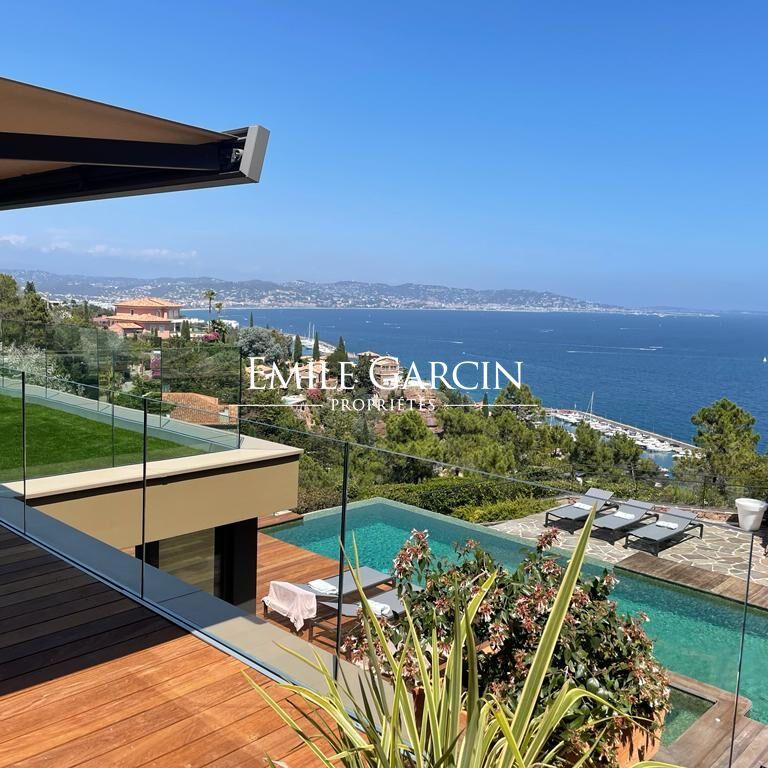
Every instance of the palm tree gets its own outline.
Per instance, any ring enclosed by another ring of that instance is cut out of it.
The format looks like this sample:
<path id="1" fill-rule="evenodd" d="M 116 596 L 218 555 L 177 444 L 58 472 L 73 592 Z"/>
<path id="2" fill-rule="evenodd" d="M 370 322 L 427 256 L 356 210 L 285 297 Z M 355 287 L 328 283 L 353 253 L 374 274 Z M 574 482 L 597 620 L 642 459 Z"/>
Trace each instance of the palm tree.
<path id="1" fill-rule="evenodd" d="M 213 300 L 216 296 L 216 292 L 210 288 L 203 291 L 203 296 L 208 302 L 208 309 L 210 315 L 212 312 L 212 306 Z"/>
<path id="2" fill-rule="evenodd" d="M 223 308 L 223 303 L 221 302 L 216 302 L 215 307 L 218 316 L 220 316 L 221 312 Z"/>

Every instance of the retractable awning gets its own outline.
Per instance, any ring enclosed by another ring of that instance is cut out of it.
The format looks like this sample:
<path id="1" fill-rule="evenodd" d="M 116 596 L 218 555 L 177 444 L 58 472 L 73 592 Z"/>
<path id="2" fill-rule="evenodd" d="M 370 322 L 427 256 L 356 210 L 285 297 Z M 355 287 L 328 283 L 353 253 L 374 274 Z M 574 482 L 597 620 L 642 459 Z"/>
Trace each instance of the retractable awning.
<path id="1" fill-rule="evenodd" d="M 259 125 L 221 132 L 184 124 L 0 77 L 0 210 L 158 192 L 255 182 L 259 181 L 270 131 Z"/>

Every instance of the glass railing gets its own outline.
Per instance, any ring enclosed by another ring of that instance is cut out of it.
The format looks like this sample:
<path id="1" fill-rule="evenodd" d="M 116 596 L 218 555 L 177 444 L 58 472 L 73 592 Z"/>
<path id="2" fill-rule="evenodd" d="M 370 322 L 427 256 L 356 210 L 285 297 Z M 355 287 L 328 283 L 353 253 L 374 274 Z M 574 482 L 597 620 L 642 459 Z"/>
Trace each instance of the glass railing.
<path id="1" fill-rule="evenodd" d="M 554 588 L 593 504 L 599 507 L 577 596 L 554 660 L 552 690 L 567 680 L 602 692 L 619 709 L 664 726 L 642 749 L 659 746 L 658 758 L 685 766 L 691 755 L 709 748 L 722 766 L 735 763 L 734 736 L 768 728 L 768 572 L 763 531 L 742 530 L 732 501 L 746 492 L 765 497 L 757 477 L 713 485 L 695 473 L 677 478 L 596 466 L 543 466 L 512 473 L 483 471 L 443 459 L 430 440 L 400 452 L 285 425 L 280 403 L 249 418 L 194 400 L 144 397 L 110 388 L 107 398 L 54 379 L 0 368 L 0 400 L 4 427 L 0 473 L 1 521 L 243 657 L 287 678 L 317 685 L 318 678 L 286 649 L 308 656 L 314 650 L 334 674 L 360 674 L 361 634 L 357 595 L 348 575 L 354 564 L 396 644 L 406 604 L 431 642 L 432 625 L 441 638 L 453 599 L 466 600 L 481 574 L 498 570 L 499 585 L 476 627 L 482 684 L 514 700 L 549 609 Z"/>
<path id="2" fill-rule="evenodd" d="M 237 345 L 223 341 L 209 342 L 199 339 L 163 338 L 146 335 L 136 338 L 124 338 L 104 328 L 63 322 L 46 324 L 0 319 L 0 365 L 13 369 L 22 369 L 52 383 L 56 380 L 66 384 L 66 388 L 76 393 L 78 387 L 83 387 L 82 395 L 107 401 L 110 390 L 118 392 L 134 389 L 158 399 L 165 393 L 192 393 L 217 397 L 222 405 L 242 403 L 243 362 Z"/>

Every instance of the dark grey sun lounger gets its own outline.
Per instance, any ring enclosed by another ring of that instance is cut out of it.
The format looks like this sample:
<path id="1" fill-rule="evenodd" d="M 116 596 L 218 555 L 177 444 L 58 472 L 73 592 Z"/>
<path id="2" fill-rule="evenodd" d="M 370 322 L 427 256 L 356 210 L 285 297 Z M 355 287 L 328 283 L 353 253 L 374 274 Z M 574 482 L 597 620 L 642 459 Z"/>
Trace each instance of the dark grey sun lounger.
<path id="1" fill-rule="evenodd" d="M 397 617 L 404 613 L 404 607 L 394 588 L 385 592 L 378 592 L 372 595 L 367 598 L 371 601 L 388 606 L 392 611 L 393 616 Z M 350 603 L 342 603 L 342 616 L 356 616 L 360 609 L 360 601 Z M 338 608 L 336 603 L 324 601 L 317 603 L 334 611 Z"/>
<path id="2" fill-rule="evenodd" d="M 329 611 L 335 616 L 338 609 L 337 595 L 322 593 L 314 589 L 307 583 L 295 584 L 302 589 L 316 595 L 318 608 L 323 608 L 322 614 L 308 621 L 309 627 L 309 639 L 312 639 L 314 625 L 320 623 L 326 618 Z M 363 591 L 391 582 L 392 577 L 388 574 L 366 566 L 361 566 L 358 571 L 358 575 Z M 342 590 L 342 598 L 357 595 L 358 590 L 351 572 L 347 570 L 343 573 Z M 352 604 L 342 603 L 342 616 L 353 616 L 357 614 L 357 607 Z M 322 579 L 330 585 L 338 590 L 339 578 L 338 575 Z M 264 616 L 268 618 L 268 606 L 262 599 Z"/>
<path id="3" fill-rule="evenodd" d="M 697 517 L 695 513 L 677 508 L 673 508 L 664 513 L 658 513 L 656 521 L 627 533 L 625 540 L 625 546 L 629 545 L 630 537 L 641 542 L 657 555 L 664 544 L 671 543 L 677 543 L 694 537 L 692 532 L 698 529 L 698 537 L 703 539 L 703 523 L 696 521 Z"/>
<path id="4" fill-rule="evenodd" d="M 367 598 L 371 601 L 388 606 L 392 612 L 392 617 L 399 618 L 406 612 L 402 602 L 398 596 L 396 589 L 391 589 L 385 592 L 375 592 Z M 328 625 L 328 619 L 333 618 L 335 627 L 335 619 L 337 608 L 337 603 L 331 602 L 318 602 L 318 606 L 323 606 L 326 610 L 320 620 L 313 620 L 316 625 Z M 342 604 L 342 617 L 356 617 L 360 610 L 360 600 L 354 602 Z M 314 626 L 311 625 L 309 631 L 309 640 L 312 640 L 314 633 Z M 422 587 L 414 585 L 413 590 L 422 591 Z"/>
<path id="5" fill-rule="evenodd" d="M 358 576 L 363 591 L 390 582 L 393 578 L 388 574 L 366 566 L 361 566 L 358 571 Z M 352 594 L 356 594 L 358 590 L 351 572 L 347 570 L 343 574 L 342 591 L 342 596 L 346 596 Z M 308 584 L 297 584 L 302 588 L 327 600 L 332 600 L 336 596 L 322 593 L 316 591 Z M 322 579 L 327 583 L 338 590 L 339 577 L 336 575 Z"/>
<path id="6" fill-rule="evenodd" d="M 594 528 L 609 531 L 622 531 L 627 528 L 634 526 L 638 523 L 653 509 L 654 504 L 631 499 L 627 501 L 620 503 L 618 509 L 608 514 L 597 516 L 594 522 Z"/>
<path id="7" fill-rule="evenodd" d="M 587 493 L 581 496 L 575 503 L 561 507 L 548 511 L 545 515 L 545 526 L 550 524 L 550 519 L 552 518 L 574 522 L 585 521 L 589 515 L 593 507 L 599 512 L 607 507 L 609 501 L 614 493 L 595 488 L 590 488 Z"/>

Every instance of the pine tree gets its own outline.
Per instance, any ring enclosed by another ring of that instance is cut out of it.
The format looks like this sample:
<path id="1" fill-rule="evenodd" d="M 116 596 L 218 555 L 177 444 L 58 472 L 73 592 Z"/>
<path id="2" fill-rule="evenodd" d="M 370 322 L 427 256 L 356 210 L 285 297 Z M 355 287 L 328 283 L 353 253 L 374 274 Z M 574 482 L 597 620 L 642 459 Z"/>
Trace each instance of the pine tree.
<path id="1" fill-rule="evenodd" d="M 47 335 L 47 328 L 51 319 L 47 301 L 37 292 L 33 282 L 28 281 L 25 286 L 22 299 L 22 311 L 25 324 L 27 342 L 36 346 L 44 346 Z"/>
<path id="2" fill-rule="evenodd" d="M 313 347 L 312 356 L 313 361 L 320 361 L 320 356 L 319 338 L 317 330 L 315 331 Z"/>
<path id="3" fill-rule="evenodd" d="M 300 338 L 297 334 L 294 339 L 293 358 L 293 362 L 297 363 L 301 362 L 303 349 Z"/>
<path id="4" fill-rule="evenodd" d="M 349 361 L 344 342 L 343 337 L 340 336 L 338 344 L 335 350 L 327 357 L 326 362 L 329 373 L 334 376 L 339 377 L 341 373 L 341 363 Z"/>

